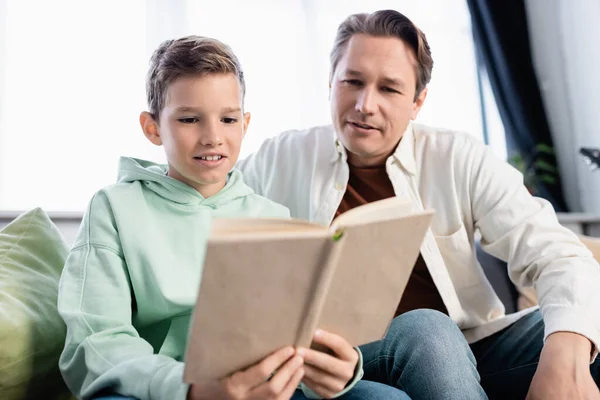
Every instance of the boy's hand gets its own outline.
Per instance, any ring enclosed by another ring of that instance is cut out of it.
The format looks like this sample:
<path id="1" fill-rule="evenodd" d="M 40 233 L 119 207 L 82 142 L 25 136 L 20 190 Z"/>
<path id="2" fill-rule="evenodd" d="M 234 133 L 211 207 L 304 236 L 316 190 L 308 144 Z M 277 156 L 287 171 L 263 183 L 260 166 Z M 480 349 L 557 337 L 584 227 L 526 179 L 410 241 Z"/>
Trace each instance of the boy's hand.
<path id="1" fill-rule="evenodd" d="M 235 373 L 229 377 L 213 383 L 201 385 L 191 385 L 188 394 L 188 400 L 221 400 L 243 400 L 260 399 L 289 400 L 298 386 L 304 374 L 303 363 L 303 358 L 296 355 L 293 348 L 287 347 L 273 353 L 264 359 L 258 364 L 246 370 Z"/>
<path id="2" fill-rule="evenodd" d="M 319 395 L 325 398 L 330 398 L 343 390 L 353 377 L 359 357 L 355 349 L 342 337 L 326 331 L 318 330 L 314 336 L 314 342 L 324 346 L 332 350 L 334 354 L 330 355 L 322 352 L 310 349 L 302 348 L 298 350 L 298 354 L 304 358 L 305 365 L 304 368 L 305 374 L 302 382 Z"/>

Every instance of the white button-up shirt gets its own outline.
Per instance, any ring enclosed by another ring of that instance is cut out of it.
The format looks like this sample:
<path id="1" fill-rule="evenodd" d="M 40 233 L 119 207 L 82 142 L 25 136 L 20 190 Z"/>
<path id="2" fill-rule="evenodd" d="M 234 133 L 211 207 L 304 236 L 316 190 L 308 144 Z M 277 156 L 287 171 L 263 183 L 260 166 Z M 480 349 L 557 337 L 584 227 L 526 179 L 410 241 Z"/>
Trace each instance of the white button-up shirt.
<path id="1" fill-rule="evenodd" d="M 470 344 L 506 327 L 535 308 L 509 315 L 487 279 L 475 255 L 475 231 L 480 231 L 482 248 L 489 253 L 508 262 L 508 273 L 513 282 L 520 286 L 535 286 L 545 324 L 545 337 L 560 330 L 578 333 L 590 339 L 597 349 L 600 343 L 600 268 L 588 249 L 578 240 L 577 236 L 559 224 L 552 206 L 545 200 L 532 197 L 524 186 L 521 174 L 505 162 L 497 158 L 481 142 L 466 134 L 410 123 L 394 153 L 386 161 L 386 169 L 396 195 L 411 200 L 414 210 L 435 209 L 436 213 L 421 247 L 421 253 L 451 317 L 459 325 Z M 332 125 L 300 131 L 289 131 L 266 141 L 256 153 L 239 163 L 246 183 L 258 193 L 288 207 L 293 217 L 327 225 L 331 223 L 345 192 L 349 177 L 346 151 L 338 140 Z"/>

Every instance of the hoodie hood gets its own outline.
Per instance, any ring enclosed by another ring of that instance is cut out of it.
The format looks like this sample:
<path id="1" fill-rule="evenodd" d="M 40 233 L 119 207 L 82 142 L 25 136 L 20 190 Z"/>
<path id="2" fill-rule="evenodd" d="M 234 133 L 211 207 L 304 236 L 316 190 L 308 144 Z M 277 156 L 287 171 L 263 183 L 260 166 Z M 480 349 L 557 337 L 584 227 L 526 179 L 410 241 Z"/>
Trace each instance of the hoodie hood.
<path id="1" fill-rule="evenodd" d="M 186 205 L 200 205 L 214 207 L 222 205 L 253 193 L 252 189 L 243 183 L 241 172 L 234 168 L 228 175 L 227 182 L 224 188 L 216 194 L 208 198 L 203 197 L 196 189 L 180 181 L 166 175 L 168 170 L 168 166 L 164 164 L 159 164 L 149 161 L 126 157 L 121 157 L 119 162 L 118 179 L 118 183 L 126 183 L 139 182 L 147 189 L 166 199 L 179 204 Z"/>

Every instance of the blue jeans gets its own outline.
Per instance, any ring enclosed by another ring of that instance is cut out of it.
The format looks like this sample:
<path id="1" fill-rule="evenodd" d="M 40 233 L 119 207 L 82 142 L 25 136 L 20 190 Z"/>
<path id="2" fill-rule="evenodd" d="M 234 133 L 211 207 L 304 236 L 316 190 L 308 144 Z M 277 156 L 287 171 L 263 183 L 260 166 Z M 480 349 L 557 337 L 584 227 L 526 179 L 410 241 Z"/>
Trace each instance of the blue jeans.
<path id="1" fill-rule="evenodd" d="M 340 400 L 411 400 L 405 393 L 390 386 L 385 385 L 373 382 L 364 381 L 360 381 L 351 391 L 338 398 Z M 113 395 L 114 396 L 100 397 L 94 400 L 136 400 L 135 398 Z M 304 400 L 306 398 L 300 390 L 297 390 L 295 394 L 292 396 L 292 400 Z"/>
<path id="2" fill-rule="evenodd" d="M 107 395 L 109 396 L 97 397 L 93 399 L 95 400 L 137 400 L 136 398 L 132 397 L 116 395 Z"/>
<path id="3" fill-rule="evenodd" d="M 410 400 L 410 398 L 403 392 L 389 386 L 367 381 L 360 381 L 350 392 L 338 398 L 340 400 Z M 114 396 L 100 397 L 94 400 L 137 400 L 132 397 L 126 397 L 115 395 Z M 299 389 L 292 397 L 292 400 L 302 400 L 307 399 Z"/>
<path id="4" fill-rule="evenodd" d="M 382 383 L 403 391 L 412 399 L 487 399 L 481 386 L 475 358 L 464 336 L 457 326 L 447 315 L 433 310 L 421 309 L 408 312 L 394 319 L 384 339 L 360 347 L 363 354 L 365 376 L 364 380 Z"/>
<path id="5" fill-rule="evenodd" d="M 340 400 L 410 400 L 410 398 L 403 392 L 389 386 L 367 381 L 360 381 L 350 392 L 338 398 Z M 124 397 L 116 395 L 112 396 L 96 398 L 95 400 L 137 400 L 132 397 Z M 302 400 L 307 399 L 299 389 L 292 397 L 292 400 Z"/>
<path id="6" fill-rule="evenodd" d="M 360 380 L 350 391 L 335 400 L 410 400 L 410 398 L 402 391 L 387 385 L 370 381 Z M 301 391 L 297 390 L 290 400 L 303 400 L 307 399 Z"/>
<path id="7" fill-rule="evenodd" d="M 481 383 L 490 399 L 525 399 L 528 390 L 534 374 L 536 370 L 543 345 L 544 324 L 539 310 L 528 315 L 501 331 L 489 337 L 483 339 L 470 346 L 476 358 L 481 379 Z M 590 365 L 592 377 L 600 388 L 600 359 Z"/>

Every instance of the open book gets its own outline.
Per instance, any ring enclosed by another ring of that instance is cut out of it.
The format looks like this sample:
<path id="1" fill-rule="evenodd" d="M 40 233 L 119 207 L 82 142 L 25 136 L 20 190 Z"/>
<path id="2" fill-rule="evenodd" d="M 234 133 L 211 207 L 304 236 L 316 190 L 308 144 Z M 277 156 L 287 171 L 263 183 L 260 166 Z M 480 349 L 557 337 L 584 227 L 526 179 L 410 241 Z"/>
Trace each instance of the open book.
<path id="1" fill-rule="evenodd" d="M 193 314 L 185 363 L 184 382 L 199 383 L 221 378 L 255 364 L 274 351 L 287 345 L 309 347 L 314 331 L 319 328 L 341 335 L 354 347 L 383 338 L 393 317 L 418 256 L 420 247 L 433 215 L 433 211 L 413 212 L 410 203 L 395 197 L 360 206 L 341 215 L 328 227 L 295 220 L 253 219 L 223 219 L 214 221 L 206 255 L 197 303 Z"/>

